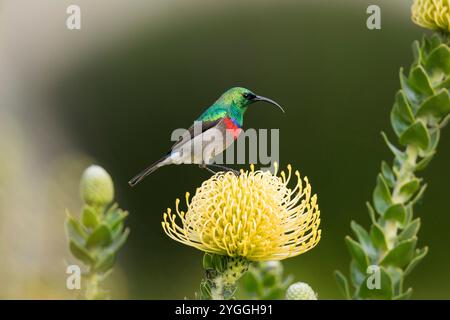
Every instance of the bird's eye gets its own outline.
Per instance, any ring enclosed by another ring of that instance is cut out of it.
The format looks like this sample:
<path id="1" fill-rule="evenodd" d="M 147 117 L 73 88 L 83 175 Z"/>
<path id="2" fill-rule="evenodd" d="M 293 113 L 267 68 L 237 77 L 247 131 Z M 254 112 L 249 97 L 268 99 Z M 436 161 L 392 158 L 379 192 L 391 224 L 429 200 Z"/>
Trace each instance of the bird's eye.
<path id="1" fill-rule="evenodd" d="M 253 94 L 251 93 L 246 92 L 248 93 L 243 93 L 243 97 L 248 100 L 252 100 L 257 97 Z"/>

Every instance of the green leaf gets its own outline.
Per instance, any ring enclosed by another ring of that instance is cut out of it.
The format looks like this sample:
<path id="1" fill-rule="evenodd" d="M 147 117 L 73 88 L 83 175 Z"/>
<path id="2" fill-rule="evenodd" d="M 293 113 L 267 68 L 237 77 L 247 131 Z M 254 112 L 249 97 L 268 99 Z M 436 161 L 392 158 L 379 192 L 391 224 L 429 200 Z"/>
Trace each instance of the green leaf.
<path id="1" fill-rule="evenodd" d="M 415 247 L 416 246 L 417 238 L 413 238 L 408 240 L 401 242 L 391 250 L 386 255 L 381 262 L 381 265 L 386 266 L 392 266 L 401 268 L 407 265 L 411 260 L 413 256 Z"/>
<path id="2" fill-rule="evenodd" d="M 130 230 L 128 227 L 119 237 L 115 239 L 108 249 L 109 250 L 110 250 L 113 252 L 117 252 L 124 244 L 129 236 Z"/>
<path id="3" fill-rule="evenodd" d="M 406 209 L 403 204 L 398 203 L 400 204 L 395 204 L 389 207 L 386 211 L 384 215 L 384 219 L 387 220 L 394 220 L 398 222 L 402 225 L 405 223 L 406 217 Z"/>
<path id="4" fill-rule="evenodd" d="M 433 49 L 426 60 L 425 65 L 431 70 L 436 69 L 440 70 L 446 74 L 450 74 L 450 54 L 449 47 L 444 44 L 440 44 L 437 48 Z"/>
<path id="5" fill-rule="evenodd" d="M 404 274 L 407 275 L 418 265 L 427 254 L 428 252 L 428 247 L 424 247 L 424 248 L 416 250 L 414 257 L 411 262 L 406 269 Z"/>
<path id="6" fill-rule="evenodd" d="M 370 203 L 370 202 L 367 201 L 366 204 L 367 210 L 368 208 L 369 215 L 371 219 L 372 223 L 376 223 L 375 212 L 375 211 Z"/>
<path id="7" fill-rule="evenodd" d="M 391 143 L 384 132 L 381 132 L 383 138 L 386 144 L 389 148 L 396 158 L 403 160 L 405 159 L 405 153 L 401 151 Z"/>
<path id="8" fill-rule="evenodd" d="M 371 236 L 372 241 L 376 247 L 382 250 L 387 250 L 387 244 L 384 233 L 380 226 L 377 224 L 373 224 L 371 227 L 370 238 Z"/>
<path id="9" fill-rule="evenodd" d="M 92 265 L 94 262 L 94 260 L 88 251 L 77 243 L 71 240 L 69 242 L 69 248 L 73 256 L 85 263 L 87 265 Z"/>
<path id="10" fill-rule="evenodd" d="M 69 239 L 73 241 L 82 246 L 84 245 L 87 235 L 80 223 L 72 216 L 67 212 L 67 217 L 65 223 L 66 232 Z"/>
<path id="11" fill-rule="evenodd" d="M 259 274 L 255 273 L 257 272 L 250 271 L 244 275 L 242 282 L 245 289 L 248 293 L 255 294 L 259 292 L 263 289 L 261 285 L 262 279 L 261 281 Z"/>
<path id="12" fill-rule="evenodd" d="M 213 254 L 207 253 L 205 253 L 203 257 L 203 269 L 207 270 L 212 269 L 214 269 L 213 262 Z"/>
<path id="13" fill-rule="evenodd" d="M 415 196 L 414 199 L 411 200 L 408 206 L 410 207 L 412 206 L 421 199 L 427 187 L 427 184 L 424 184 L 419 191 Z M 412 218 L 412 215 L 411 216 Z"/>
<path id="14" fill-rule="evenodd" d="M 128 216 L 128 212 L 122 210 L 118 208 L 116 204 L 115 203 L 108 211 L 105 218 L 106 222 L 111 229 L 115 229 L 117 225 L 124 221 L 124 219 Z"/>
<path id="15" fill-rule="evenodd" d="M 414 58 L 414 62 L 415 64 L 419 64 L 422 63 L 422 53 L 420 43 L 419 41 L 415 40 L 412 45 L 412 49 Z"/>
<path id="16" fill-rule="evenodd" d="M 416 236 L 417 233 L 420 228 L 421 223 L 420 218 L 416 218 L 416 219 L 409 223 L 405 228 L 399 235 L 398 237 L 398 241 L 402 241 L 410 239 Z"/>
<path id="17" fill-rule="evenodd" d="M 389 187 L 394 187 L 396 179 L 395 180 L 395 176 L 393 172 L 389 166 L 385 161 L 382 161 L 381 171 L 382 171 L 383 176 L 385 179 Z"/>
<path id="18" fill-rule="evenodd" d="M 358 266 L 355 260 L 352 260 L 350 263 L 350 278 L 352 283 L 356 290 L 358 288 L 360 284 L 364 281 L 366 275 L 366 271 L 368 270 L 361 271 Z"/>
<path id="19" fill-rule="evenodd" d="M 399 90 L 396 95 L 394 106 L 391 112 L 391 123 L 396 134 L 399 136 L 412 124 L 413 124 L 415 120 L 410 106 L 403 92 L 404 91 Z"/>
<path id="20" fill-rule="evenodd" d="M 400 79 L 401 87 L 403 91 L 413 110 L 414 111 L 415 111 L 420 103 L 421 97 L 420 93 L 415 91 L 417 90 L 410 84 L 408 78 L 404 75 L 402 67 L 400 70 Z"/>
<path id="21" fill-rule="evenodd" d="M 400 293 L 403 285 L 404 276 L 403 274 L 403 270 L 399 268 L 390 266 L 386 268 L 386 271 L 389 275 L 391 279 L 393 288 L 394 290 L 394 294 Z"/>
<path id="22" fill-rule="evenodd" d="M 420 180 L 416 178 L 414 178 L 414 179 L 404 184 L 400 187 L 400 196 L 402 197 L 403 201 L 407 201 L 408 200 L 414 195 L 419 188 L 420 186 Z"/>
<path id="23" fill-rule="evenodd" d="M 416 91 L 421 93 L 427 96 L 435 94 L 433 90 L 426 72 L 422 66 L 419 65 L 411 69 L 409 76 L 409 82 L 410 84 Z"/>
<path id="24" fill-rule="evenodd" d="M 88 248 L 97 247 L 105 247 L 112 243 L 112 236 L 111 231 L 107 225 L 103 224 L 101 224 L 96 228 L 88 238 L 87 241 L 86 245 Z"/>
<path id="25" fill-rule="evenodd" d="M 377 274 L 376 272 L 371 274 L 368 274 L 360 285 L 357 296 L 363 299 L 392 299 L 393 295 L 393 286 L 391 278 L 384 268 L 380 267 Z M 379 286 L 377 289 L 377 283 L 376 279 L 379 275 Z"/>
<path id="26" fill-rule="evenodd" d="M 354 232 L 359 242 L 363 247 L 366 252 L 369 252 L 373 250 L 372 246 L 371 239 L 367 231 L 361 226 L 354 221 L 351 221 L 351 228 Z"/>
<path id="27" fill-rule="evenodd" d="M 413 292 L 413 290 L 414 289 L 410 288 L 408 290 L 403 293 L 399 295 L 394 297 L 393 300 L 406 300 L 410 299 L 411 296 Z"/>
<path id="28" fill-rule="evenodd" d="M 437 153 L 434 151 L 428 155 L 418 162 L 415 168 L 416 171 L 420 171 L 426 168 L 431 161 L 434 156 Z"/>
<path id="29" fill-rule="evenodd" d="M 346 277 L 339 271 L 336 270 L 334 273 L 337 284 L 345 298 L 349 300 L 351 299 L 351 296 L 348 281 Z"/>
<path id="30" fill-rule="evenodd" d="M 347 236 L 345 239 L 348 249 L 352 257 L 356 263 L 359 269 L 362 273 L 366 272 L 367 267 L 369 263 L 369 260 L 362 246 L 351 238 L 351 237 Z"/>
<path id="31" fill-rule="evenodd" d="M 438 93 L 434 95 L 429 97 L 422 103 L 417 112 L 418 117 L 428 116 L 430 115 L 435 117 L 440 118 L 446 115 L 450 110 L 450 96 L 448 90 L 442 88 Z"/>
<path id="32" fill-rule="evenodd" d="M 389 188 L 384 178 L 380 173 L 377 178 L 377 183 L 373 193 L 373 201 L 376 211 L 382 215 L 383 215 L 386 209 L 392 204 L 392 200 Z"/>
<path id="33" fill-rule="evenodd" d="M 98 215 L 94 212 L 95 209 L 89 206 L 85 206 L 83 210 L 82 216 L 81 218 L 83 225 L 87 228 L 94 228 L 99 224 L 99 220 Z"/>
<path id="34" fill-rule="evenodd" d="M 97 262 L 94 267 L 95 271 L 103 273 L 108 271 L 112 269 L 114 265 L 116 256 L 116 254 L 112 252 L 108 251 L 107 251 L 99 257 Z"/>
<path id="35" fill-rule="evenodd" d="M 403 145 L 413 145 L 418 147 L 422 149 L 422 150 L 426 150 L 430 142 L 430 137 L 428 131 L 424 125 L 421 121 L 417 121 L 407 129 L 399 138 L 399 142 Z"/>

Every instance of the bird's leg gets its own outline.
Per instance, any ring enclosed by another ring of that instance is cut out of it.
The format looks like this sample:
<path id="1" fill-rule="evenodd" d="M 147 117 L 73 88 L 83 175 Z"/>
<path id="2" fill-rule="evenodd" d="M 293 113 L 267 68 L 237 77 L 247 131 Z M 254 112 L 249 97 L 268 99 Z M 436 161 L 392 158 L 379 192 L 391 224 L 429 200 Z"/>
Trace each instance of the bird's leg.
<path id="1" fill-rule="evenodd" d="M 207 165 L 203 163 L 204 164 L 200 164 L 199 167 L 203 169 L 205 169 L 209 172 L 214 175 L 214 174 L 218 173 L 216 172 L 210 168 L 207 166 L 209 165 Z"/>

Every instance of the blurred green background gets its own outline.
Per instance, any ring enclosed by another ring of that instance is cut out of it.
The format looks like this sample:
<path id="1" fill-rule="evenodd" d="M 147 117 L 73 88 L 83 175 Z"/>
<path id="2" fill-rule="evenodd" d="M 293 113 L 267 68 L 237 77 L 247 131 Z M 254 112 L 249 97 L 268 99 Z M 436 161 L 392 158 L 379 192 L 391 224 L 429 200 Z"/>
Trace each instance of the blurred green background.
<path id="1" fill-rule="evenodd" d="M 78 208 L 76 183 L 84 165 L 95 161 L 110 172 L 115 181 L 119 204 L 131 213 L 128 219 L 131 235 L 120 255 L 118 270 L 110 281 L 121 285 L 113 293 L 113 298 L 152 299 L 180 299 L 193 296 L 202 276 L 201 252 L 178 244 L 164 235 L 160 223 L 163 211 L 187 191 L 193 192 L 209 174 L 195 166 L 176 166 L 163 168 L 132 190 L 127 185 L 129 178 L 162 155 L 171 146 L 170 135 L 174 128 L 186 128 L 199 113 L 229 87 L 243 86 L 279 102 L 287 110 L 284 115 L 269 106 L 257 105 L 246 113 L 245 126 L 249 128 L 280 128 L 280 149 L 281 165 L 291 164 L 310 179 L 314 190 L 318 195 L 322 218 L 322 240 L 316 248 L 305 254 L 285 261 L 286 272 L 311 285 L 322 299 L 341 298 L 332 274 L 335 269 L 348 270 L 349 258 L 343 239 L 350 231 L 350 220 L 355 220 L 367 227 L 369 221 L 364 202 L 370 198 L 381 162 L 392 158 L 381 138 L 380 131 L 384 130 L 392 137 L 389 115 L 395 92 L 399 89 L 398 72 L 401 66 L 408 67 L 412 60 L 411 43 L 425 32 L 410 21 L 410 1 L 344 1 L 193 1 L 189 4 L 178 1 L 165 5 L 151 0 L 142 8 L 139 17 L 120 32 L 115 29 L 105 31 L 82 53 L 69 42 L 78 41 L 93 29 L 94 16 L 83 12 L 82 29 L 75 36 L 66 30 L 64 36 L 72 54 L 63 68 L 41 81 L 39 69 L 33 74 L 35 94 L 46 101 L 38 106 L 27 104 L 17 116 L 22 137 L 37 135 L 42 138 L 36 144 L 46 145 L 43 167 L 53 182 L 45 189 L 34 189 L 30 201 L 46 192 L 57 199 L 60 218 L 40 217 L 54 221 L 46 237 L 55 232 L 60 238 L 51 239 L 64 249 L 65 239 L 61 230 L 65 206 L 77 213 Z M 423 175 L 430 187 L 415 213 L 423 219 L 418 243 L 430 246 L 429 255 L 408 279 L 406 285 L 414 288 L 413 298 L 450 298 L 450 257 L 448 253 L 450 217 L 449 187 L 450 135 L 447 128 L 443 133 L 437 156 Z M 3 297 L 71 297 L 64 289 L 64 282 L 53 285 L 48 273 L 33 288 L 37 291 L 32 293 L 27 289 L 14 293 L 2 293 Z M 366 8 L 371 4 L 379 4 L 382 14 L 382 30 L 366 29 Z M 47 259 L 58 265 L 59 278 L 64 276 L 63 257 L 70 259 L 68 253 L 45 256 L 44 250 L 33 259 Z M 66 138 L 62 148 L 50 147 L 60 131 Z M 50 120 L 32 116 L 41 112 L 50 115 Z M 43 282 L 49 293 L 44 295 L 38 291 Z M 56 128 L 49 133 L 46 128 L 49 122 Z"/>

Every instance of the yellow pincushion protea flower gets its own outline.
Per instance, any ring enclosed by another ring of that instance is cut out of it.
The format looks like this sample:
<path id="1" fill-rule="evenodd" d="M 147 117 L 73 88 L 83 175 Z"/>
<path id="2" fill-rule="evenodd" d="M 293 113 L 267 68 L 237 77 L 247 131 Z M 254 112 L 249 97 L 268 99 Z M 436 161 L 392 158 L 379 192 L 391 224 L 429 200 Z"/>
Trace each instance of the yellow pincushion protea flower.
<path id="1" fill-rule="evenodd" d="M 412 20 L 417 24 L 424 27 L 434 30 L 440 30 L 446 32 L 450 32 L 450 0 L 415 0 L 412 7 Z"/>
<path id="2" fill-rule="evenodd" d="M 319 230 L 320 218 L 316 195 L 311 196 L 311 186 L 306 177 L 302 180 L 298 171 L 295 172 L 297 183 L 293 189 L 288 187 L 292 170 L 289 164 L 288 169 L 288 176 L 283 172 L 278 176 L 268 171 L 255 171 L 252 165 L 250 171 L 241 171 L 239 177 L 231 172 L 219 172 L 206 181 L 197 190 L 193 198 L 189 202 L 189 192 L 186 196 L 187 212 L 181 211 L 179 207 L 180 200 L 176 199 L 176 214 L 172 213 L 170 208 L 164 215 L 162 226 L 166 234 L 173 239 L 206 252 L 233 257 L 240 257 L 253 261 L 279 260 L 299 255 L 311 249 L 319 242 L 321 231 Z"/>

